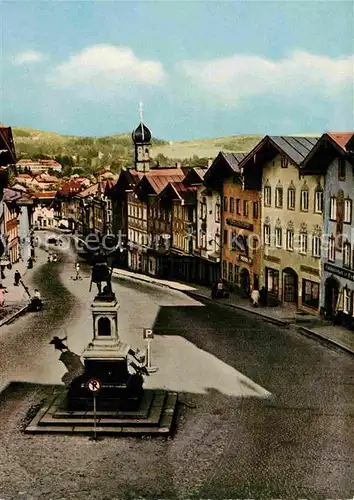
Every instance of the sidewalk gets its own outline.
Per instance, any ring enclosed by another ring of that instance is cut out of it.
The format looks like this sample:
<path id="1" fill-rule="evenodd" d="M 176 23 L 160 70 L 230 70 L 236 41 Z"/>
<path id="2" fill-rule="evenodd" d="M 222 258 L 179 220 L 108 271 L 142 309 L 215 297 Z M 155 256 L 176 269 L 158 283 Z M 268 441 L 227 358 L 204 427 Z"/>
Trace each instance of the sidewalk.
<path id="1" fill-rule="evenodd" d="M 354 333 L 342 327 L 334 325 L 318 316 L 300 312 L 293 308 L 282 305 L 275 307 L 264 307 L 256 308 L 252 306 L 249 300 L 240 297 L 234 294 L 229 299 L 213 299 L 218 301 L 222 304 L 257 315 L 266 321 L 287 328 L 291 326 L 295 327 L 299 332 L 308 336 L 314 336 L 325 343 L 333 345 L 342 349 L 348 353 L 354 355 Z M 138 273 L 136 273 L 122 269 L 114 269 L 112 275 L 119 278 L 134 279 L 188 293 L 193 296 L 211 300 L 211 291 L 209 287 L 196 284 L 186 284 L 178 282 L 163 280 Z"/>
<path id="2" fill-rule="evenodd" d="M 29 293 L 33 292 L 29 282 L 34 271 L 45 262 L 46 255 L 43 250 L 36 248 L 36 262 L 34 262 L 32 269 L 27 269 L 27 263 L 22 261 L 14 264 L 11 270 L 4 269 L 5 279 L 1 280 L 0 281 L 5 288 L 6 286 L 5 303 L 3 307 L 0 307 L 0 327 L 10 321 L 14 317 L 20 314 L 25 310 L 29 302 L 29 297 L 22 285 L 16 286 L 14 284 L 14 274 L 17 269 L 20 273 L 24 284 L 29 288 Z"/>

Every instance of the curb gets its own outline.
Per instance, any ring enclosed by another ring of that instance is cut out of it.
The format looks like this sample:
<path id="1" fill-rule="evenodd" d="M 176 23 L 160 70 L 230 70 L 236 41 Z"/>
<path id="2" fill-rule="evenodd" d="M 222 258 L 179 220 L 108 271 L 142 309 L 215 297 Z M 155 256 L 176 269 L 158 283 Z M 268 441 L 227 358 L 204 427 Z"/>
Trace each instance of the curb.
<path id="1" fill-rule="evenodd" d="M 316 338 L 320 341 L 329 346 L 338 348 L 351 355 L 354 356 L 354 350 L 336 341 L 325 336 L 320 333 L 302 326 L 296 326 L 295 324 L 297 331 L 298 331 L 302 334 L 308 337 Z"/>
<path id="2" fill-rule="evenodd" d="M 291 323 L 287 321 L 274 318 L 253 310 L 247 308 L 240 305 L 233 304 L 224 302 L 219 302 L 220 305 L 227 306 L 245 312 L 252 314 L 261 318 L 265 321 L 281 326 L 288 327 Z M 185 291 L 184 293 L 205 299 L 214 302 L 214 299 L 201 294 L 196 293 L 189 291 Z"/>
<path id="3" fill-rule="evenodd" d="M 117 277 L 121 279 L 131 279 L 155 285 L 160 287 L 172 289 L 189 295 L 193 295 L 196 297 L 215 302 L 213 301 L 215 300 L 200 293 L 188 290 L 181 290 L 170 285 L 161 283 L 155 280 L 148 280 L 144 279 L 139 276 L 133 276 L 122 274 L 120 274 L 113 270 L 113 276 Z M 221 305 L 227 306 L 245 312 L 255 315 L 261 318 L 265 321 L 281 326 L 288 327 L 291 323 L 287 321 L 282 320 L 270 317 L 256 311 L 251 310 L 242 306 L 234 304 L 220 302 L 220 306 Z"/>
<path id="4" fill-rule="evenodd" d="M 18 317 L 27 311 L 27 310 L 29 306 L 27 305 L 23 307 L 20 310 L 13 314 L 8 317 L 4 318 L 0 323 L 0 328 L 3 326 L 7 325 L 13 321 Z"/>

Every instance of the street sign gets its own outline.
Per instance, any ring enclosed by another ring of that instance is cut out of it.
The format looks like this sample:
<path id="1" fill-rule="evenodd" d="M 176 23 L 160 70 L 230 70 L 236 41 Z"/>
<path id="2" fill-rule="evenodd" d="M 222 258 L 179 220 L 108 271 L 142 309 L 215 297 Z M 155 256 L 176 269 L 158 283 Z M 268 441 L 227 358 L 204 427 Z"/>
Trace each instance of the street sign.
<path id="1" fill-rule="evenodd" d="M 99 380 L 95 379 L 90 379 L 88 382 L 88 388 L 91 392 L 95 393 L 98 392 L 101 388 L 101 384 Z"/>
<path id="2" fill-rule="evenodd" d="M 153 339 L 154 337 L 153 331 L 152 329 L 148 329 L 144 328 L 143 333 L 143 338 L 146 339 Z"/>

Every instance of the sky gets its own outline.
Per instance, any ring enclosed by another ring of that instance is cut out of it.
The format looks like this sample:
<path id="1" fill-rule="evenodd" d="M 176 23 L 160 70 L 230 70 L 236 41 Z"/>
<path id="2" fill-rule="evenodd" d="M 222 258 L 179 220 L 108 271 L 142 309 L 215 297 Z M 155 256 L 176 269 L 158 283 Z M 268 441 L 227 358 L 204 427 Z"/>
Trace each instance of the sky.
<path id="1" fill-rule="evenodd" d="M 322 133 L 326 131 L 354 131 L 354 62 L 354 11 L 352 1 L 245 0 L 241 1 L 126 1 L 0 0 L 1 35 L 0 88 L 0 121 L 10 126 L 22 126 L 79 136 L 103 136 L 132 131 L 139 123 L 139 101 L 143 103 L 143 119 L 156 138 L 174 141 L 244 134 L 265 134 L 280 135 Z"/>

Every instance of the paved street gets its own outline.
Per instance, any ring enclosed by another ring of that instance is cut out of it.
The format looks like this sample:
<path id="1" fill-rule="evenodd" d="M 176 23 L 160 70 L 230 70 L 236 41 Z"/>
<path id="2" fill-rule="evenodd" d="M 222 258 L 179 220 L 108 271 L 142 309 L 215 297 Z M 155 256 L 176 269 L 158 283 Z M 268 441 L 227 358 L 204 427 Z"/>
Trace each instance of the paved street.
<path id="1" fill-rule="evenodd" d="M 58 360 L 58 353 L 48 343 L 53 335 L 67 335 L 70 349 L 80 354 L 92 337 L 89 303 L 95 292 L 89 293 L 89 269 L 83 265 L 83 280 L 77 282 L 70 279 L 74 274 L 74 256 L 67 255 L 57 264 L 46 264 L 33 276 L 46 302 L 45 311 L 24 316 L 11 325 L 0 328 L 0 382 L 3 389 L 11 380 L 24 382 L 5 391 L 0 401 L 0 498 L 22 498 L 70 499 L 147 498 L 306 498 L 310 499 L 351 498 L 354 492 L 354 364 L 351 356 L 330 349 L 315 341 L 243 313 L 209 301 L 202 303 L 183 293 L 129 280 L 115 280 L 114 288 L 120 304 L 119 323 L 121 339 L 143 349 L 142 328 L 154 327 L 153 362 L 160 369 L 146 381 L 146 387 L 163 387 L 179 391 L 182 403 L 177 433 L 173 440 L 158 439 L 108 438 L 95 443 L 84 437 L 23 435 L 21 428 L 28 407 L 38 402 L 58 384 L 65 369 Z"/>

